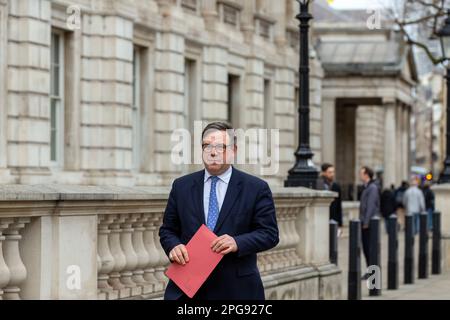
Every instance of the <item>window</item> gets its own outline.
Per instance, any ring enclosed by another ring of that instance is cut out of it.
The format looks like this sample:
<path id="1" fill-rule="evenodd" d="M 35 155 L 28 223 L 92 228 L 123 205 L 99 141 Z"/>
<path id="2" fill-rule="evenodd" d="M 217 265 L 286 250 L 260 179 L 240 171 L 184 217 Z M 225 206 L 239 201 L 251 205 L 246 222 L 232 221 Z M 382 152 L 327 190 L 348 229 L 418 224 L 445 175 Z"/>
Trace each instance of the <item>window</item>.
<path id="1" fill-rule="evenodd" d="M 240 18 L 242 7 L 243 6 L 236 1 L 222 0 L 218 2 L 218 8 L 219 18 L 221 22 L 231 26 L 236 27 L 236 29 L 240 29 Z"/>
<path id="2" fill-rule="evenodd" d="M 50 83 L 50 160 L 53 165 L 62 165 L 63 161 L 64 135 L 64 33 L 60 31 L 52 31 L 50 54 L 51 56 Z"/>
<path id="3" fill-rule="evenodd" d="M 196 82 L 196 61 L 189 59 L 185 59 L 185 73 L 184 77 L 185 85 L 184 96 L 184 112 L 185 128 L 192 132 L 194 128 L 194 122 L 196 119 L 195 111 L 197 83 Z"/>
<path id="4" fill-rule="evenodd" d="M 141 116 L 140 118 L 141 110 L 141 88 L 142 82 L 141 75 L 141 71 L 142 49 L 138 47 L 135 47 L 133 53 L 133 88 L 132 117 L 132 147 L 133 169 L 140 171 L 140 167 L 141 149 L 140 151 L 141 136 L 140 132 L 141 128 Z"/>
<path id="5" fill-rule="evenodd" d="M 271 129 L 273 125 L 272 124 L 273 119 L 272 106 L 273 106 L 272 99 L 272 81 L 269 79 L 264 79 L 264 128 L 269 129 Z"/>
<path id="6" fill-rule="evenodd" d="M 228 96 L 227 121 L 232 124 L 235 128 L 239 128 L 238 121 L 238 109 L 240 90 L 240 80 L 239 76 L 229 74 L 228 79 Z"/>
<path id="7" fill-rule="evenodd" d="M 197 0 L 181 0 L 181 7 L 185 10 L 189 12 L 196 13 L 197 13 L 198 9 L 198 5 Z"/>

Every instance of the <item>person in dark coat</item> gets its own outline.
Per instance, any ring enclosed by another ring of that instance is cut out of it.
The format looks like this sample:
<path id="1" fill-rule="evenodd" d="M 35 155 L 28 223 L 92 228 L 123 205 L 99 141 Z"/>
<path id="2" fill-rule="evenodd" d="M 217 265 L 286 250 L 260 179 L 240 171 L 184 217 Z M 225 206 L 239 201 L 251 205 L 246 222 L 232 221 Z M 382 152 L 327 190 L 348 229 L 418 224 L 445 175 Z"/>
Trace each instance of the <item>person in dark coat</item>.
<path id="1" fill-rule="evenodd" d="M 361 195 L 360 208 L 360 219 L 362 227 L 362 237 L 363 251 L 366 261 L 367 268 L 370 264 L 369 260 L 370 254 L 370 249 L 371 245 L 370 241 L 369 226 L 370 220 L 375 216 L 379 215 L 380 207 L 380 193 L 378 188 L 373 179 L 374 173 L 372 169 L 368 167 L 362 167 L 360 171 L 360 178 L 364 185 L 364 188 Z M 368 275 L 367 272 L 363 277 L 363 279 L 367 279 Z"/>
<path id="2" fill-rule="evenodd" d="M 341 229 L 343 224 L 342 215 L 342 194 L 340 185 L 335 181 L 335 169 L 333 165 L 329 163 L 324 163 L 321 168 L 321 175 L 317 183 L 317 189 L 321 190 L 325 190 L 332 191 L 338 193 L 338 197 L 334 199 L 330 205 L 330 209 L 329 213 L 330 220 L 333 220 L 337 222 L 339 227 L 338 234 L 339 236 L 341 233 Z"/>
<path id="3" fill-rule="evenodd" d="M 435 210 L 435 197 L 434 192 L 430 189 L 431 183 L 428 181 L 426 181 L 422 189 L 424 195 L 425 201 L 425 205 L 428 217 L 428 229 L 432 231 L 433 225 L 433 220 L 432 222 L 433 217 L 433 213 Z"/>
<path id="4" fill-rule="evenodd" d="M 382 192 L 380 202 L 380 207 L 381 215 L 383 216 L 385 223 L 386 232 L 388 232 L 388 219 L 390 215 L 395 214 L 396 210 L 395 190 L 395 186 L 393 185 L 392 184 L 390 189 L 386 189 Z"/>

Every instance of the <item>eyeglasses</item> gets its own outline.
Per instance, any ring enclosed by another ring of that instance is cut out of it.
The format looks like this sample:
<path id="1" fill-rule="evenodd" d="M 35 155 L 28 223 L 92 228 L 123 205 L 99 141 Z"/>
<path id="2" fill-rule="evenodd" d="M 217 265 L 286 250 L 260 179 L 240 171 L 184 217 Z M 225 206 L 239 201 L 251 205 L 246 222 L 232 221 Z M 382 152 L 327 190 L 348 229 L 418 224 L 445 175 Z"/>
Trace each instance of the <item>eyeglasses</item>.
<path id="1" fill-rule="evenodd" d="M 214 148 L 217 153 L 223 153 L 229 145 L 221 144 L 214 145 L 208 144 L 202 144 L 202 148 L 204 152 L 211 153 L 212 149 Z"/>

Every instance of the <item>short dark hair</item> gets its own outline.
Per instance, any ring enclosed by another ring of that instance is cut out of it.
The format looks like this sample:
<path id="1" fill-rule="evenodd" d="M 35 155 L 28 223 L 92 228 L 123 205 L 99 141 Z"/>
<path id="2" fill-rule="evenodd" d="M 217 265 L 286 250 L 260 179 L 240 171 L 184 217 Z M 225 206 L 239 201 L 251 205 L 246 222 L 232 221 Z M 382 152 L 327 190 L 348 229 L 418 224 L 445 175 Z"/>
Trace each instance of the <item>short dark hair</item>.
<path id="1" fill-rule="evenodd" d="M 374 172 L 373 169 L 369 168 L 371 167 L 364 166 L 360 169 L 364 170 L 364 173 L 368 175 L 371 180 L 373 180 L 374 176 Z"/>
<path id="2" fill-rule="evenodd" d="M 208 124 L 203 130 L 202 135 L 202 140 L 205 136 L 205 132 L 213 130 L 214 131 L 225 131 L 230 134 L 230 130 L 231 131 L 233 132 L 231 136 L 229 137 L 233 139 L 233 143 L 236 144 L 236 135 L 234 134 L 234 129 L 232 125 L 230 123 L 217 121 L 218 122 L 213 122 Z"/>
<path id="3" fill-rule="evenodd" d="M 321 167 L 322 172 L 326 172 L 329 168 L 331 168 L 335 166 L 329 163 L 323 163 Z"/>

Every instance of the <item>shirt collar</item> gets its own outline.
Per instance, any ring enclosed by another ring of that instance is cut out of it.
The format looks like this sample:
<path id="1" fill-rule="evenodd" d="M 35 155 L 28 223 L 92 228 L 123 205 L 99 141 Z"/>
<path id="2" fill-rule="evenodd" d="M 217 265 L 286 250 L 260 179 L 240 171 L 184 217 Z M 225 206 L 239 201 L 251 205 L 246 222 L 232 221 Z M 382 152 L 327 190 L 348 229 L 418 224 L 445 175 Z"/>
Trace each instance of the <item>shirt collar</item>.
<path id="1" fill-rule="evenodd" d="M 231 177 L 232 171 L 232 166 L 230 166 L 225 172 L 218 176 L 219 179 L 227 184 L 228 184 Z M 206 182 L 212 175 L 205 169 L 204 182 Z"/>

